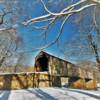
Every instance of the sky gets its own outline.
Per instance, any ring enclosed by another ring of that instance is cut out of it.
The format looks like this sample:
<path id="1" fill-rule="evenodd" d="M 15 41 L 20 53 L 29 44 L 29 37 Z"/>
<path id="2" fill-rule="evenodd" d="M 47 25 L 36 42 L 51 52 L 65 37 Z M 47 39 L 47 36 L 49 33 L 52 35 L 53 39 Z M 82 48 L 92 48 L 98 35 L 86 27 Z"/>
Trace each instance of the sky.
<path id="1" fill-rule="evenodd" d="M 18 28 L 18 32 L 19 30 L 21 34 L 20 34 L 22 37 L 24 41 L 25 52 L 26 51 L 30 51 L 35 48 L 36 48 L 36 46 L 40 47 L 40 44 L 42 40 L 41 39 L 43 38 L 37 36 L 42 32 L 31 28 L 32 27 L 31 25 L 26 27 L 27 26 L 19 25 Z M 28 16 L 30 16 L 34 18 L 35 17 L 39 16 L 43 14 L 45 14 L 45 12 L 43 6 L 42 7 L 41 3 L 37 2 L 35 2 L 35 4 L 34 8 L 29 8 L 27 14 L 28 12 Z M 76 30 L 76 27 L 75 29 L 74 24 L 73 26 L 69 20 L 68 24 L 67 22 L 66 25 L 63 31 L 65 33 L 62 36 L 62 41 L 66 39 L 68 39 L 73 36 L 73 35 Z M 47 40 L 48 42 L 49 40 L 48 44 L 49 43 L 54 40 L 56 36 L 59 31 L 59 30 L 61 23 L 59 20 L 54 26 L 52 29 L 48 30 L 48 35 L 49 33 Z M 64 58 L 63 54 L 59 51 L 56 45 L 54 45 L 44 50 L 45 51 L 51 54 L 61 58 Z M 27 55 L 31 57 L 27 57 L 30 58 L 30 63 L 32 63 L 34 64 L 33 59 L 34 61 L 34 56 L 36 56 L 37 55 L 39 51 L 35 52 L 31 51 L 33 52 L 27 52 L 26 56 Z M 56 10 L 59 4 L 57 0 L 56 0 L 54 4 L 54 5 L 51 6 L 55 8 L 51 9 L 52 10 L 56 9 L 54 10 Z M 25 7 L 29 5 L 27 4 L 31 5 L 29 4 L 32 2 L 34 1 L 28 2 L 27 0 L 24 1 L 26 1 L 25 6 Z M 53 0 L 49 0 L 49 3 L 53 4 L 52 3 Z M 70 60 L 68 56 L 67 60 Z M 61 0 L 58 1 L 61 2 Z M 64 0 L 63 0 L 64 2 L 66 1 Z M 65 6 L 65 4 L 62 5 Z M 31 61 L 32 59 L 32 62 Z"/>
<path id="2" fill-rule="evenodd" d="M 12 15 L 8 15 L 5 19 L 10 20 L 8 26 L 6 27 L 9 27 L 13 25 L 17 30 L 18 34 L 21 38 L 22 40 L 22 44 L 18 52 L 24 52 L 24 64 L 29 64 L 33 65 L 34 63 L 34 57 L 40 52 L 38 51 L 34 51 L 33 52 L 34 48 L 40 47 L 44 44 L 47 43 L 47 44 L 54 40 L 57 35 L 57 34 L 59 31 L 61 23 L 63 19 L 59 20 L 54 24 L 53 28 L 52 28 L 47 31 L 48 35 L 47 37 L 47 41 L 44 42 L 42 36 L 40 35 L 42 31 L 41 30 L 37 30 L 33 28 L 33 25 L 25 26 L 21 24 L 22 22 L 26 21 L 31 18 L 33 18 L 46 14 L 46 12 L 43 7 L 43 6 L 40 1 L 41 0 L 9 0 L 5 0 L 7 4 L 0 2 L 0 8 L 6 8 L 6 10 L 13 10 L 13 17 Z M 63 41 L 68 41 L 72 38 L 73 38 L 76 33 L 78 33 L 78 29 L 74 23 L 74 19 L 72 16 L 66 23 L 64 27 L 63 34 L 60 40 L 62 46 L 60 47 L 64 47 L 64 45 L 62 45 L 65 42 Z M 65 2 L 67 1 L 65 0 L 44 0 L 44 1 L 48 6 L 49 10 L 53 11 L 54 12 L 58 12 L 66 6 L 70 4 Z M 58 57 L 65 59 L 64 56 L 57 47 L 56 43 L 55 45 L 54 45 L 50 47 L 45 49 L 44 51 L 45 51 Z M 69 55 L 66 59 L 69 61 L 74 62 L 75 58 L 74 57 L 69 57 Z M 41 23 L 39 23 L 38 26 L 40 26 L 43 24 Z M 73 0 L 72 1 L 68 0 L 71 4 Z M 75 0 L 76 3 L 77 0 Z M 46 23 L 42 23 L 44 24 L 46 24 Z M 67 48 L 66 46 L 65 48 Z M 73 61 L 72 59 L 73 58 Z"/>

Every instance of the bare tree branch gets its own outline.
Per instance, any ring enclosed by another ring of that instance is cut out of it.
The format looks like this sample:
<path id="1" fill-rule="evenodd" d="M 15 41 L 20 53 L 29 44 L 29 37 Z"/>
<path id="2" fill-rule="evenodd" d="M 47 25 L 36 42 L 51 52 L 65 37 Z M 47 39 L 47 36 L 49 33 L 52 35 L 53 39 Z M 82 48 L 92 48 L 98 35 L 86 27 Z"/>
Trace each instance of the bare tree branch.
<path id="1" fill-rule="evenodd" d="M 67 15 L 77 13 L 83 10 L 92 6 L 95 6 L 100 3 L 100 2 L 95 1 L 94 3 L 94 0 L 93 1 L 92 3 L 92 0 L 91 1 L 90 3 L 90 0 L 83 0 L 76 3 L 67 7 L 68 8 L 64 8 L 60 13 L 54 13 L 48 10 L 46 6 L 43 1 L 44 0 L 41 0 L 42 4 L 43 4 L 45 9 L 49 14 L 41 16 L 34 18 L 31 19 L 25 22 L 23 22 L 24 25 L 28 25 L 29 23 L 39 21 L 43 21 L 45 18 L 46 20 L 50 18 L 50 17 L 53 18 L 55 16 L 69 16 Z M 69 10 L 74 7 L 81 5 L 86 2 L 88 4 L 84 5 L 80 8 L 76 10 L 68 11 Z M 89 5 L 88 3 L 89 1 Z"/>

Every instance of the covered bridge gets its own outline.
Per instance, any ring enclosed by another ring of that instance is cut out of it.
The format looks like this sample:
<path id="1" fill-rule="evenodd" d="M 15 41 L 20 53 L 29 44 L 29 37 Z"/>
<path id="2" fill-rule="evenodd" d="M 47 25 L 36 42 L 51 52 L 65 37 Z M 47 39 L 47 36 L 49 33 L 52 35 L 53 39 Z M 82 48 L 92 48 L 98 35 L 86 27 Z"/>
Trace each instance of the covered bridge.
<path id="1" fill-rule="evenodd" d="M 92 70 L 88 70 L 88 68 L 79 67 L 74 64 L 73 64 L 70 62 L 59 58 L 47 53 L 43 51 L 42 51 L 36 56 L 35 60 L 34 71 L 37 72 L 47 72 L 49 74 L 50 78 L 50 80 L 48 80 L 52 83 L 49 85 L 54 86 L 67 86 L 77 88 L 96 89 L 97 87 L 97 79 L 96 75 L 97 76 L 95 71 L 91 69 Z"/>
<path id="2" fill-rule="evenodd" d="M 87 89 L 96 89 L 97 87 L 97 83 L 99 79 L 100 81 L 100 76 L 98 71 L 96 71 L 93 69 L 91 67 L 91 69 L 75 66 L 77 65 L 73 64 L 72 63 L 59 58 L 42 51 L 36 56 L 35 60 L 34 71 L 25 73 L 27 72 L 20 73 L 0 74 L 0 89 L 17 89 L 26 88 L 33 87 L 31 88 L 40 87 L 57 87 L 66 86 L 74 88 Z"/>

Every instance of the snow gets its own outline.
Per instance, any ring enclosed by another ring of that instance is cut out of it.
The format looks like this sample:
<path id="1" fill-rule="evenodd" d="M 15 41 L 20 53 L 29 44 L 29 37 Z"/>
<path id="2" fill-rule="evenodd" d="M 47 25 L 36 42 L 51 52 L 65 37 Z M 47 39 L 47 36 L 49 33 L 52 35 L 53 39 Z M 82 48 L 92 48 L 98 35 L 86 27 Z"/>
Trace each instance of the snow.
<path id="1" fill-rule="evenodd" d="M 56 88 L 50 87 L 52 88 L 34 88 L 34 89 L 32 88 L 19 90 L 5 91 L 7 90 L 3 91 L 5 90 L 0 91 L 0 100 L 100 100 L 100 90 L 96 91 L 92 90 L 81 90 L 77 89 L 63 88 Z"/>
<path id="2" fill-rule="evenodd" d="M 35 74 L 33 73 L 38 74 L 48 74 L 48 72 L 46 71 L 42 72 L 25 72 L 13 73 L 7 73 L 9 72 L 3 73 L 5 72 L 1 73 L 0 71 L 0 75 L 15 75 L 28 74 Z"/>

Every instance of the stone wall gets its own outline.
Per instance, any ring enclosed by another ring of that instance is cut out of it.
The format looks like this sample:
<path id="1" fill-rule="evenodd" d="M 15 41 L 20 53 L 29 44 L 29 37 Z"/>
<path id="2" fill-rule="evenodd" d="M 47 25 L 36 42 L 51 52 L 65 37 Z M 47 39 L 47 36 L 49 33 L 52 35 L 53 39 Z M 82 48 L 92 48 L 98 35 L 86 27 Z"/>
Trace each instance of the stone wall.
<path id="1" fill-rule="evenodd" d="M 64 77 L 57 75 L 51 75 L 46 72 L 36 72 L 34 73 L 24 73 L 8 74 L 0 74 L 0 89 L 3 90 L 19 89 L 33 88 L 46 87 L 57 87 L 66 86 L 74 88 L 89 89 L 96 89 L 97 86 L 96 81 L 91 79 L 92 80 L 86 79 L 88 80 L 84 79 L 83 79 L 75 77 Z"/>
<path id="2" fill-rule="evenodd" d="M 20 73 L 18 74 L 1 74 L 0 77 L 0 89 L 4 89 L 2 90 L 7 89 L 19 89 L 32 87 L 33 88 L 38 87 L 36 88 L 41 87 L 49 87 L 49 82 L 50 84 L 49 80 L 49 76 L 48 73 Z"/>

